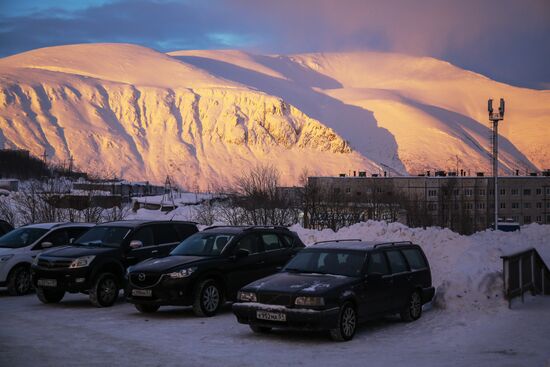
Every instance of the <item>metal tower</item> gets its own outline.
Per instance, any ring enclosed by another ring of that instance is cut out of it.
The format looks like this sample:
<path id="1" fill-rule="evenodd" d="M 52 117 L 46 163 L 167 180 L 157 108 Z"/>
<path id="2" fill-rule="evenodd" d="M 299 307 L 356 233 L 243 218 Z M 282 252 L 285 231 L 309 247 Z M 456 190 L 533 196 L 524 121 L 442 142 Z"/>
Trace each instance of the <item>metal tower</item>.
<path id="1" fill-rule="evenodd" d="M 492 104 L 493 100 L 491 99 L 488 100 L 488 109 L 489 119 L 492 123 L 493 132 L 492 139 L 492 152 L 493 166 L 494 188 L 494 229 L 497 230 L 498 228 L 498 194 L 499 196 L 498 187 L 498 122 L 503 120 L 504 116 L 505 108 L 505 101 L 501 97 L 498 112 L 494 112 Z"/>

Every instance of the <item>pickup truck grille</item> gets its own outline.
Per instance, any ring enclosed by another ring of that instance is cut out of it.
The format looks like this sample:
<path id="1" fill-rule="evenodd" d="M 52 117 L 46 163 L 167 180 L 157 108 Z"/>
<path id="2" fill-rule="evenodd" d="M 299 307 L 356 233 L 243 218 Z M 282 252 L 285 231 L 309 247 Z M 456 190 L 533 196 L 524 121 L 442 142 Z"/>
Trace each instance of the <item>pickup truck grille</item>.
<path id="1" fill-rule="evenodd" d="M 276 305 L 291 306 L 291 296 L 289 295 L 280 294 L 268 293 L 262 293 L 258 294 L 258 302 L 264 304 Z"/>
<path id="2" fill-rule="evenodd" d="M 38 262 L 38 266 L 41 267 L 51 269 L 68 268 L 72 262 L 74 260 L 70 259 L 47 259 L 39 258 Z"/>

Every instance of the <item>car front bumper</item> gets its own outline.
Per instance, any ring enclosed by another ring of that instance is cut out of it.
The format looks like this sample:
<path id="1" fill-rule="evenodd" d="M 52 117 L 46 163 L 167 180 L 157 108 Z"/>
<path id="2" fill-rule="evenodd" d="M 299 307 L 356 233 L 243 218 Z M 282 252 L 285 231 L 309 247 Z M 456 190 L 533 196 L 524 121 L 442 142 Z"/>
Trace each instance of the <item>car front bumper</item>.
<path id="1" fill-rule="evenodd" d="M 191 283 L 187 280 L 179 280 L 163 279 L 157 285 L 150 287 L 140 287 L 131 283 L 130 280 L 127 284 L 125 291 L 126 299 L 129 303 L 136 304 L 167 305 L 188 306 L 193 304 L 193 288 Z M 133 294 L 133 290 L 147 291 L 151 291 L 151 296 L 137 296 Z"/>
<path id="2" fill-rule="evenodd" d="M 236 316 L 239 323 L 252 325 L 269 327 L 311 330 L 327 330 L 337 328 L 338 323 L 339 311 L 338 307 L 324 310 L 293 308 L 282 306 L 257 303 L 233 303 L 233 311 Z M 264 311 L 272 313 L 281 314 L 285 314 L 285 321 L 273 321 L 258 319 L 258 311 Z"/>
<path id="3" fill-rule="evenodd" d="M 73 293 L 83 292 L 88 290 L 91 288 L 90 275 L 90 271 L 88 267 L 72 269 L 67 268 L 57 269 L 46 269 L 34 266 L 31 269 L 32 282 L 34 286 L 38 286 L 38 279 L 44 279 L 55 280 L 57 284 L 55 287 L 47 287 L 49 288 L 67 291 Z"/>

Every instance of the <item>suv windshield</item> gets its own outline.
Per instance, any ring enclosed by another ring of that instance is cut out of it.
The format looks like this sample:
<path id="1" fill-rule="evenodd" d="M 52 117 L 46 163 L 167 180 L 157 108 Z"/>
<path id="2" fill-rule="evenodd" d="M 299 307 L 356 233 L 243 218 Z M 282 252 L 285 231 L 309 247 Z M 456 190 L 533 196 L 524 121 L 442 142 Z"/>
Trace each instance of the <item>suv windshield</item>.
<path id="1" fill-rule="evenodd" d="M 303 250 L 296 255 L 285 267 L 282 271 L 292 272 L 315 273 L 340 275 L 354 277 L 360 276 L 366 255 L 365 253 L 356 251 L 315 250 Z"/>
<path id="2" fill-rule="evenodd" d="M 183 256 L 181 255 L 194 256 L 215 256 L 220 254 L 225 246 L 233 237 L 233 235 L 227 234 L 197 233 L 182 241 L 169 255 Z"/>
<path id="3" fill-rule="evenodd" d="M 8 233 L 0 238 L 0 247 L 7 248 L 19 248 L 29 246 L 37 240 L 42 236 L 49 231 L 48 229 L 36 228 L 19 228 Z"/>
<path id="4" fill-rule="evenodd" d="M 121 243 L 131 230 L 130 228 L 124 227 L 120 227 L 100 226 L 92 228 L 76 240 L 74 244 L 78 245 L 93 246 L 120 247 Z"/>

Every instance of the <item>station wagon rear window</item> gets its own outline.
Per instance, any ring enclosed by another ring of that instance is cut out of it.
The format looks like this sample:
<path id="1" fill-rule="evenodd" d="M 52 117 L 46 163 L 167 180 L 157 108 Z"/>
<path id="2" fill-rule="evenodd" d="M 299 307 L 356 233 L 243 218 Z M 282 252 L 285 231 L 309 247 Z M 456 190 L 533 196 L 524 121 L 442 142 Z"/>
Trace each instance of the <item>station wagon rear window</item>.
<path id="1" fill-rule="evenodd" d="M 406 258 L 408 263 L 411 268 L 411 270 L 415 270 L 427 268 L 427 265 L 424 258 L 418 249 L 404 249 L 406 250 L 402 250 L 402 251 Z"/>

